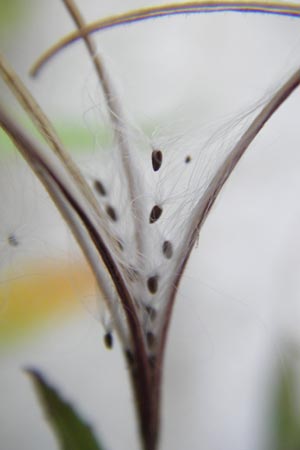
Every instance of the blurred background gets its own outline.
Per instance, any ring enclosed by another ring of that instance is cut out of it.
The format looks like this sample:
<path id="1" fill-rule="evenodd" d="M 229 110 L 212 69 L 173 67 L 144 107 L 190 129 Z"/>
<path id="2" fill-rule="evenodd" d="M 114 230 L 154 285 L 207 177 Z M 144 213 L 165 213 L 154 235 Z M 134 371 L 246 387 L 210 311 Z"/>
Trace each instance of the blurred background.
<path id="1" fill-rule="evenodd" d="M 161 450 L 197 449 L 208 450 L 295 450 L 300 448 L 299 350 L 300 342 L 300 204 L 300 132 L 299 127 L 300 95 L 299 90 L 284 105 L 251 146 L 223 190 L 201 233 L 199 243 L 194 251 L 179 292 L 169 337 L 165 368 L 162 420 Z M 103 333 L 95 300 L 97 296 L 94 282 L 70 234 L 44 191 L 1 131 L 0 142 L 0 450 L 53 450 L 57 445 L 48 427 L 23 368 L 30 365 L 39 368 L 89 420 L 111 450 L 139 449 L 126 367 L 117 343 L 112 351 L 105 350 L 102 339 Z M 216 14 L 164 18 L 114 29 L 97 34 L 95 38 L 128 111 L 136 124 L 150 134 L 158 128 L 177 128 L 188 142 L 191 128 L 215 131 L 226 124 L 230 133 L 230 123 L 276 89 L 300 63 L 300 27 L 296 19 L 254 15 Z M 0 35 L 1 49 L 54 123 L 74 158 L 91 162 L 96 146 L 106 144 L 106 130 L 95 112 L 101 99 L 90 62 L 81 43 L 77 43 L 54 58 L 35 81 L 28 77 L 29 67 L 41 53 L 65 34 L 73 30 L 73 24 L 60 0 L 0 0 Z M 155 3 L 142 0 L 111 1 L 77 0 L 87 21 Z M 0 82 L 0 97 L 27 127 L 28 122 L 4 85 Z"/>

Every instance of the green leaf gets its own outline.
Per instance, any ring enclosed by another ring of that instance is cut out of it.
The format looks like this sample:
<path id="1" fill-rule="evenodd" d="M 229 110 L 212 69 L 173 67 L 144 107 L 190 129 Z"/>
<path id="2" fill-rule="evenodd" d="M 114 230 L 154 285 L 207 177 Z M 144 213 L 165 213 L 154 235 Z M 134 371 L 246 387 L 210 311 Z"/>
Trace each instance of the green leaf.
<path id="1" fill-rule="evenodd" d="M 271 446 L 272 450 L 300 450 L 300 424 L 299 409 L 297 403 L 297 387 L 295 369 L 290 361 L 290 364 L 286 363 L 285 367 L 281 374 L 277 384 L 277 389 L 275 401 L 275 407 L 274 412 L 275 412 L 273 425 L 275 433 L 274 434 L 274 441 Z"/>
<path id="2" fill-rule="evenodd" d="M 45 414 L 50 423 L 59 443 L 60 449 L 63 450 L 104 450 L 104 448 L 98 443 L 90 426 L 79 416 L 71 405 L 63 399 L 61 397 L 57 390 L 47 383 L 42 375 L 37 370 L 29 368 L 25 370 L 30 376 L 33 382 Z"/>

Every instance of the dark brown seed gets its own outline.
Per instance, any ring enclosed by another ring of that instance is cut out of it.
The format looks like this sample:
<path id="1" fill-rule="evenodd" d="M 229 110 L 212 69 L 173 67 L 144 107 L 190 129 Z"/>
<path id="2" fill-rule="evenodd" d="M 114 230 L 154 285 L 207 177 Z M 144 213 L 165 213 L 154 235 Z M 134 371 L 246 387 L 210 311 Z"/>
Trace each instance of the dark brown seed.
<path id="1" fill-rule="evenodd" d="M 115 210 L 111 205 L 107 205 L 106 210 L 106 211 L 108 215 L 111 219 L 112 221 L 116 222 L 118 220 L 116 211 Z"/>
<path id="2" fill-rule="evenodd" d="M 10 246 L 15 247 L 17 247 L 19 245 L 19 241 L 18 240 L 14 234 L 10 234 L 7 239 Z"/>
<path id="3" fill-rule="evenodd" d="M 112 349 L 113 345 L 113 337 L 111 332 L 107 332 L 104 336 L 104 342 L 105 346 L 109 349 Z"/>
<path id="4" fill-rule="evenodd" d="M 152 348 L 154 346 L 156 339 L 154 333 L 152 331 L 148 331 L 146 334 L 147 342 L 149 347 Z"/>
<path id="5" fill-rule="evenodd" d="M 155 223 L 160 217 L 163 211 L 161 207 L 157 205 L 155 205 L 152 209 L 150 213 L 150 215 L 149 220 L 150 224 Z"/>
<path id="6" fill-rule="evenodd" d="M 171 259 L 173 255 L 173 246 L 171 242 L 167 240 L 163 242 L 162 250 L 164 255 L 167 259 Z"/>
<path id="7" fill-rule="evenodd" d="M 157 292 L 158 288 L 158 275 L 155 275 L 148 278 L 147 283 L 148 289 L 151 294 L 155 294 Z"/>
<path id="8" fill-rule="evenodd" d="M 134 362 L 135 362 L 133 352 L 132 354 L 131 350 L 127 349 L 126 351 L 125 349 L 125 355 L 127 362 L 129 366 L 133 366 Z"/>
<path id="9" fill-rule="evenodd" d="M 151 321 L 154 321 L 156 317 L 156 313 L 157 314 L 155 309 L 154 308 L 150 306 L 146 306 L 145 308 L 147 313 L 148 313 L 149 317 Z"/>
<path id="10" fill-rule="evenodd" d="M 187 164 L 191 162 L 191 157 L 189 154 L 187 157 L 186 155 L 185 162 L 186 164 L 187 162 Z"/>
<path id="11" fill-rule="evenodd" d="M 94 183 L 94 187 L 98 194 L 102 196 L 106 196 L 107 194 L 107 192 L 102 182 L 98 180 L 95 180 Z"/>
<path id="12" fill-rule="evenodd" d="M 159 150 L 153 150 L 152 153 L 152 166 L 154 171 L 158 171 L 160 168 L 162 163 L 163 155 L 161 151 Z"/>

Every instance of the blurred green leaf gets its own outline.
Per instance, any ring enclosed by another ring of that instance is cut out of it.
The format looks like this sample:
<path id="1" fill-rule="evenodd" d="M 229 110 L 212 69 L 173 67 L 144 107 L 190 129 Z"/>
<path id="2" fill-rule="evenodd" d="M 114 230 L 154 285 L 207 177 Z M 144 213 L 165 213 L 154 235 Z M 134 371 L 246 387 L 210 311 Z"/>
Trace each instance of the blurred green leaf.
<path id="1" fill-rule="evenodd" d="M 32 2 L 20 0 L 0 0 L 0 23 L 1 27 L 5 27 L 9 28 L 13 24 L 19 21 L 21 21 L 25 14 L 27 14 L 30 10 L 31 4 Z"/>
<path id="2" fill-rule="evenodd" d="M 45 381 L 44 377 L 35 369 L 26 369 L 26 372 L 30 375 L 37 392 L 44 411 L 56 435 L 61 450 L 104 450 L 104 448 L 98 443 L 90 426 L 80 418 L 71 405 L 63 399 L 57 391 Z"/>
<path id="3" fill-rule="evenodd" d="M 56 129 L 65 147 L 72 153 L 81 153 L 90 151 L 96 148 L 99 149 L 111 145 L 111 138 L 109 130 L 107 128 L 99 126 L 96 137 L 86 128 L 78 123 L 63 122 L 57 124 Z M 4 131 L 0 129 L 0 158 L 8 155 L 15 150 L 15 147 Z M 30 122 L 20 118 L 20 123 L 37 139 L 42 141 L 39 134 Z"/>
<path id="4" fill-rule="evenodd" d="M 299 408 L 297 404 L 297 389 L 295 377 L 295 372 L 292 366 L 286 366 L 284 372 L 283 370 L 277 388 L 275 407 L 275 418 L 274 425 L 275 433 L 273 450 L 300 450 L 300 425 Z"/>

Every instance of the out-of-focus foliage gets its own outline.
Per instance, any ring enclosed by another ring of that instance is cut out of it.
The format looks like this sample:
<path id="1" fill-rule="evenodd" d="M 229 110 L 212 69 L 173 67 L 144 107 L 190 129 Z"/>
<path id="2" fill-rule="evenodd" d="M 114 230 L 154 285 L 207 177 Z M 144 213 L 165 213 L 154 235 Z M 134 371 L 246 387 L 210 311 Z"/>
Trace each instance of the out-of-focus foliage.
<path id="1" fill-rule="evenodd" d="M 32 267 L 27 276 L 14 276 L 8 277 L 7 281 L 0 283 L 0 350 L 4 347 L 24 341 L 24 338 L 29 337 L 34 333 L 42 329 L 53 320 L 56 321 L 58 317 L 64 318 L 69 317 L 71 312 L 75 313 L 80 304 L 74 301 L 74 289 L 72 286 L 72 280 L 76 279 L 76 281 L 81 287 L 83 292 L 89 288 L 92 284 L 91 273 L 80 265 L 70 267 L 67 265 L 61 264 L 56 266 L 44 263 L 43 269 L 40 262 L 40 269 Z M 40 274 L 30 276 L 30 272 Z"/>
<path id="2" fill-rule="evenodd" d="M 85 151 L 88 151 L 95 146 L 93 134 L 85 127 L 80 123 L 65 122 L 57 124 L 56 128 L 62 140 L 69 151 L 77 151 L 81 153 Z M 12 151 L 15 151 L 15 147 L 11 141 L 4 132 L 0 129 L 0 157 Z M 106 146 L 109 144 L 110 137 L 108 129 L 99 126 L 97 133 L 97 145 Z M 22 120 L 25 126 L 32 132 L 36 139 L 40 138 L 33 126 L 26 120 Z"/>
<path id="3" fill-rule="evenodd" d="M 33 381 L 45 413 L 59 442 L 61 450 L 103 450 L 102 446 L 98 444 L 91 427 L 85 422 L 81 418 L 70 404 L 64 400 L 56 390 L 46 382 L 43 376 L 35 370 L 29 369 L 28 372 Z"/>
<path id="4" fill-rule="evenodd" d="M 2 31 L 9 28 L 10 26 L 15 25 L 23 19 L 25 14 L 26 14 L 31 10 L 32 1 L 30 0 L 22 1 L 24 0 L 0 0 L 0 26 Z"/>
<path id="5" fill-rule="evenodd" d="M 272 450 L 300 450 L 300 419 L 299 396 L 297 390 L 299 383 L 297 383 L 296 374 L 294 363 L 291 361 L 281 372 L 277 387 L 277 391 L 275 394 L 274 417 L 273 428 L 274 426 L 274 439 L 272 445 Z"/>

